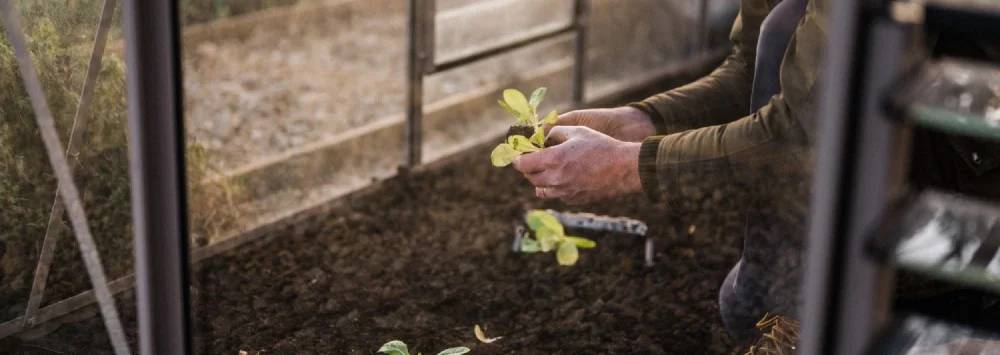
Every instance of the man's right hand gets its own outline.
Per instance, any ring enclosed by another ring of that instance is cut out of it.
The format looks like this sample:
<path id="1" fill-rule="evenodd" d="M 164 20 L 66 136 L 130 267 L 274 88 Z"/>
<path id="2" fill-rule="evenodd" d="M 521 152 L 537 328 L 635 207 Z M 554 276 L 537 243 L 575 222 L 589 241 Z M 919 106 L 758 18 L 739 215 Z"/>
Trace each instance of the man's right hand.
<path id="1" fill-rule="evenodd" d="M 622 141 L 635 142 L 640 142 L 648 137 L 657 134 L 650 117 L 640 110 L 632 107 L 625 106 L 616 108 L 588 109 L 573 111 L 560 115 L 557 122 L 552 126 L 545 126 L 546 134 L 554 126 L 585 126 Z"/>

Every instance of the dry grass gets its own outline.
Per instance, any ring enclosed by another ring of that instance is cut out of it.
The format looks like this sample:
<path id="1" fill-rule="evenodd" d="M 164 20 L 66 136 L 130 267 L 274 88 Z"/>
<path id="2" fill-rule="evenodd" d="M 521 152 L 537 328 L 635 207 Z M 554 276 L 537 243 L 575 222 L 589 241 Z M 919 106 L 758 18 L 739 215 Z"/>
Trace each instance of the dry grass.
<path id="1" fill-rule="evenodd" d="M 756 328 L 761 332 L 761 336 L 743 355 L 791 355 L 795 353 L 796 348 L 799 335 L 799 323 L 794 319 L 784 316 L 766 313 L 764 317 L 755 324 Z"/>

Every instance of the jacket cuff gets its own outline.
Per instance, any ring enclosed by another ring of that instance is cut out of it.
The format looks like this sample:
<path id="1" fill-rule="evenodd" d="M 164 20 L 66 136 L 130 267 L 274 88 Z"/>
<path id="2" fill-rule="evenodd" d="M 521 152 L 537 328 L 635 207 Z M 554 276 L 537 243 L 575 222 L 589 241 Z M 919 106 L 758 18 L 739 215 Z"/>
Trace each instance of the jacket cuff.
<path id="1" fill-rule="evenodd" d="M 657 157 L 660 143 L 664 136 L 652 136 L 645 139 L 641 144 L 638 161 L 638 170 L 641 184 L 644 191 L 649 199 L 654 202 L 658 201 L 660 197 L 661 191 L 657 174 Z"/>
<path id="2" fill-rule="evenodd" d="M 649 117 L 653 124 L 655 128 L 656 134 L 661 135 L 667 133 L 667 129 L 666 124 L 664 119 L 657 110 L 650 105 L 652 104 L 642 101 L 638 102 L 633 102 L 626 105 L 626 106 L 638 109 L 644 113 Z"/>

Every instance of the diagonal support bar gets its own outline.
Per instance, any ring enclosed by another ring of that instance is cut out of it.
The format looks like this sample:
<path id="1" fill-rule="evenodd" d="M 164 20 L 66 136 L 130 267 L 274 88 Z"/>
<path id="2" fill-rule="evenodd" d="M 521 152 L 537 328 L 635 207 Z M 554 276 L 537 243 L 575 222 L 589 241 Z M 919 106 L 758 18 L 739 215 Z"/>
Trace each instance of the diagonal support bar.
<path id="1" fill-rule="evenodd" d="M 117 4 L 117 0 L 105 0 L 102 8 L 102 12 L 95 37 L 89 65 L 84 84 L 74 118 L 66 154 L 69 158 L 78 156 L 88 127 L 90 106 L 93 100 L 93 93 L 100 70 L 107 39 Z M 56 196 L 53 202 L 38 262 L 35 271 L 31 290 L 24 317 L 25 326 L 30 327 L 36 324 L 36 315 L 43 299 L 47 283 L 48 276 L 62 225 L 62 219 L 65 209 L 60 197 L 61 186 L 57 186 Z"/>
<path id="2" fill-rule="evenodd" d="M 64 190 L 59 194 L 66 206 L 85 266 L 91 281 L 111 343 L 117 355 L 130 354 L 112 294 L 109 289 L 105 273 L 89 227 L 78 189 L 73 180 L 73 176 L 56 129 L 55 122 L 49 109 L 21 27 L 19 11 L 11 4 L 10 0 L 0 0 L 0 11 L 8 39 L 14 50 L 20 73 L 34 111 L 36 120 L 51 164 L 59 185 Z"/>

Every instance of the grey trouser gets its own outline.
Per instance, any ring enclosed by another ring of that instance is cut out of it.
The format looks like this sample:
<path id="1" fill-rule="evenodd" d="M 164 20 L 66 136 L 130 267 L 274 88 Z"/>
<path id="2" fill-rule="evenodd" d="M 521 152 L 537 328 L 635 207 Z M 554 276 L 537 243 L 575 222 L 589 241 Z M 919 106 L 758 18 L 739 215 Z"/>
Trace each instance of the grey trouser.
<path id="1" fill-rule="evenodd" d="M 729 335 L 740 344 L 746 345 L 760 337 L 754 326 L 767 312 L 792 317 L 797 316 L 798 295 L 801 276 L 802 241 L 804 236 L 805 222 L 791 212 L 783 216 L 764 212 L 749 214 L 747 219 L 743 250 L 739 261 L 730 271 L 720 289 L 719 298 L 720 313 Z"/>

